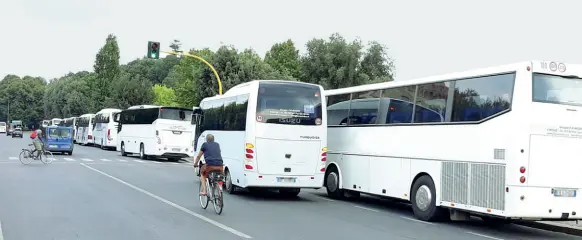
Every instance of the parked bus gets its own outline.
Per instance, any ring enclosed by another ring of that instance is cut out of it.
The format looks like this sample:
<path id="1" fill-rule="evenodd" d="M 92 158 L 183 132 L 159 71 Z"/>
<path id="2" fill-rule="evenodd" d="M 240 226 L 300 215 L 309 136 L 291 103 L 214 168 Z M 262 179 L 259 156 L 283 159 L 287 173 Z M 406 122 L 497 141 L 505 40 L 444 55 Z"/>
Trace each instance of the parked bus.
<path id="1" fill-rule="evenodd" d="M 73 143 L 76 143 L 77 122 L 77 117 L 68 117 L 70 118 L 66 118 L 58 125 L 60 126 L 71 127 L 72 129 L 72 135 Z"/>
<path id="2" fill-rule="evenodd" d="M 77 130 L 76 141 L 78 144 L 85 145 L 92 144 L 94 143 L 93 138 L 93 121 L 95 114 L 84 114 L 79 117 L 78 122 L 78 126 Z"/>
<path id="3" fill-rule="evenodd" d="M 323 88 L 318 85 L 298 82 L 269 80 L 257 80 L 238 85 L 232 88 L 223 95 L 203 99 L 194 116 L 198 135 L 196 147 L 199 152 L 207 134 L 212 134 L 221 146 L 222 155 L 226 169 L 226 188 L 229 193 L 234 193 L 239 187 L 254 190 L 258 188 L 268 188 L 278 190 L 283 196 L 296 196 L 302 188 L 322 188 L 325 169 L 327 133 L 325 101 L 322 97 Z"/>
<path id="4" fill-rule="evenodd" d="M 102 149 L 111 148 L 116 148 L 117 144 L 117 124 L 114 120 L 113 115 L 114 114 L 122 111 L 119 109 L 105 108 L 95 114 L 93 135 L 95 144 L 96 146 L 100 146 Z"/>
<path id="5" fill-rule="evenodd" d="M 51 124 L 51 121 L 49 120 L 43 120 L 41 125 L 41 129 L 42 127 L 43 129 L 47 127 Z"/>
<path id="6" fill-rule="evenodd" d="M 64 119 L 58 118 L 54 118 L 50 120 L 49 126 L 59 126 L 60 124 L 63 120 Z"/>
<path id="7" fill-rule="evenodd" d="M 455 220 L 467 219 L 474 214 L 487 221 L 506 222 L 513 220 L 576 220 L 582 218 L 575 213 L 582 211 L 581 201 L 577 195 L 578 189 L 582 188 L 581 163 L 578 159 L 581 154 L 582 134 L 582 65 L 566 65 L 562 63 L 532 61 L 509 65 L 487 68 L 413 80 L 373 84 L 326 91 L 328 111 L 336 117 L 328 119 L 329 148 L 325 184 L 329 197 L 342 198 L 348 193 L 357 196 L 362 193 L 411 201 L 415 218 L 426 221 L 448 218 Z M 334 106 L 350 102 L 350 108 L 342 112 L 333 112 Z M 362 107 L 360 100 L 372 101 L 377 107 Z M 344 118 L 365 120 L 342 123 Z"/>
<path id="8" fill-rule="evenodd" d="M 138 106 L 133 106 L 114 115 L 120 117 L 115 121 L 118 121 L 118 148 L 122 156 L 127 156 L 128 154 L 139 153 L 141 159 L 146 159 L 150 157 L 157 157 L 166 158 L 170 160 L 176 160 L 186 157 L 192 157 L 193 152 L 191 142 L 192 129 L 191 125 L 192 110 L 183 108 L 147 105 L 140 105 Z"/>
<path id="9" fill-rule="evenodd" d="M 6 133 L 7 131 L 7 123 L 5 122 L 0 122 L 0 133 Z"/>

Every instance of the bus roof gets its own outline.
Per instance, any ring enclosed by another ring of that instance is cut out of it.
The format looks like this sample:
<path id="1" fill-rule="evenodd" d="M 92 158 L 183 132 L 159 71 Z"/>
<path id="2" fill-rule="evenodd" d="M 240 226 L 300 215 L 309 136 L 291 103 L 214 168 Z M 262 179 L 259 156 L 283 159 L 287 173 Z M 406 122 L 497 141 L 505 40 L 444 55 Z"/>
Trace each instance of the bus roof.
<path id="1" fill-rule="evenodd" d="M 145 109 L 155 108 L 170 109 L 177 109 L 181 110 L 192 111 L 191 109 L 180 107 L 163 106 L 151 105 L 136 105 L 138 106 L 133 106 L 125 110 Z"/>
<path id="2" fill-rule="evenodd" d="M 79 117 L 90 117 L 95 115 L 96 114 L 87 113 L 89 114 L 84 114 Z"/>
<path id="3" fill-rule="evenodd" d="M 452 73 L 409 80 L 401 80 L 356 86 L 325 91 L 323 95 L 332 95 L 375 90 L 398 87 L 429 83 L 436 83 L 446 81 L 461 79 L 478 76 L 483 76 L 501 73 L 504 73 L 516 71 L 519 67 L 530 66 L 535 62 L 541 62 L 539 61 L 530 61 L 526 62 L 523 62 L 499 66 L 489 67 L 470 70 Z"/>
<path id="4" fill-rule="evenodd" d="M 306 85 L 321 87 L 321 86 L 317 84 L 301 82 L 289 80 L 253 80 L 251 81 L 239 84 L 229 89 L 225 94 L 221 95 L 217 95 L 210 97 L 205 98 L 201 101 L 208 101 L 222 98 L 249 92 L 248 87 L 263 82 L 269 82 L 290 83 L 295 83 L 299 84 Z"/>
<path id="5" fill-rule="evenodd" d="M 121 112 L 122 110 L 120 109 L 110 108 L 107 108 L 103 109 L 96 113 L 96 114 L 105 113 L 117 112 Z"/>

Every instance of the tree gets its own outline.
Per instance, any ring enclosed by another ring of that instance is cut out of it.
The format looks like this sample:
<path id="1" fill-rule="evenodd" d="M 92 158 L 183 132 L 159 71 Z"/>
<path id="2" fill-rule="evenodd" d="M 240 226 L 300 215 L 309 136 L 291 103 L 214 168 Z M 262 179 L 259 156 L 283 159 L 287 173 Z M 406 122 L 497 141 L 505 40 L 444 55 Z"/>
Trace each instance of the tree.
<path id="1" fill-rule="evenodd" d="M 120 56 L 119 49 L 116 37 L 112 33 L 107 37 L 105 45 L 101 48 L 97 54 L 94 66 L 94 70 L 97 76 L 94 83 L 90 84 L 93 91 L 93 98 L 97 104 L 104 102 L 111 97 L 111 87 L 114 80 L 120 72 L 119 62 Z M 100 110 L 98 105 L 94 105 L 92 110 L 96 111 Z"/>
<path id="2" fill-rule="evenodd" d="M 157 84 L 152 87 L 153 95 L 154 95 L 153 104 L 157 105 L 166 106 L 179 106 L 176 102 L 176 96 L 173 89 L 162 85 Z"/>
<path id="3" fill-rule="evenodd" d="M 265 54 L 265 62 L 275 69 L 283 74 L 292 76 L 295 79 L 299 79 L 301 72 L 301 63 L 299 59 L 299 51 L 295 47 L 293 42 L 290 39 L 285 42 L 279 43 L 274 44 L 269 51 Z"/>
<path id="4" fill-rule="evenodd" d="M 174 39 L 172 43 L 171 42 L 170 47 L 173 51 L 173 52 L 177 52 L 180 51 L 182 43 L 179 40 L 175 39 Z"/>

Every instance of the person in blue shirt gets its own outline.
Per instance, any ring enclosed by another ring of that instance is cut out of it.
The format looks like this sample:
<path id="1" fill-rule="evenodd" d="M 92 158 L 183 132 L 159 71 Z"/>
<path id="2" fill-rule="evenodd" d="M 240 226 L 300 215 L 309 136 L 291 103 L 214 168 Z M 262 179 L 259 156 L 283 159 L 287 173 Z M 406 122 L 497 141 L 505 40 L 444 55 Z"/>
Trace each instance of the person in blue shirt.
<path id="1" fill-rule="evenodd" d="M 202 192 L 199 194 L 202 196 L 206 196 L 206 179 L 211 171 L 216 171 L 224 174 L 224 169 L 223 160 L 221 156 L 221 152 L 219 144 L 215 142 L 214 136 L 211 134 L 206 134 L 206 142 L 202 144 L 201 149 L 198 154 L 193 167 L 197 168 L 201 157 L 204 155 L 205 164 L 200 168 L 200 180 L 203 184 L 202 185 Z"/>

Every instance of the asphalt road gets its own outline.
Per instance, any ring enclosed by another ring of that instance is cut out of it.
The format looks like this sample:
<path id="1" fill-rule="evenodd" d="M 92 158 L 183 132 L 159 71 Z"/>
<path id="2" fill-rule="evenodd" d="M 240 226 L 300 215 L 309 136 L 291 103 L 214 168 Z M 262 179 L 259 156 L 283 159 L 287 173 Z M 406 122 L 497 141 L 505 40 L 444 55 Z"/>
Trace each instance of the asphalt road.
<path id="1" fill-rule="evenodd" d="M 0 134 L 0 240 L 89 239 L 109 240 L 148 239 L 263 239 L 267 240 L 340 239 L 428 239 L 432 240 L 543 239 L 582 239 L 572 236 L 515 225 L 510 225 L 495 229 L 484 225 L 481 221 L 442 223 L 427 223 L 414 220 L 409 206 L 387 200 L 364 196 L 356 201 L 339 201 L 328 199 L 323 190 L 303 190 L 297 198 L 285 199 L 273 194 L 254 195 L 244 192 L 234 195 L 225 194 L 225 207 L 222 215 L 215 215 L 211 205 L 205 210 L 200 207 L 198 200 L 198 181 L 189 162 L 141 161 L 134 157 L 121 157 L 118 152 L 101 150 L 93 147 L 76 146 L 72 156 L 55 154 L 55 159 L 49 166 L 38 162 L 23 166 L 18 159 L 19 151 L 31 141 L 26 134 L 23 139 L 13 139 Z"/>

